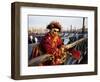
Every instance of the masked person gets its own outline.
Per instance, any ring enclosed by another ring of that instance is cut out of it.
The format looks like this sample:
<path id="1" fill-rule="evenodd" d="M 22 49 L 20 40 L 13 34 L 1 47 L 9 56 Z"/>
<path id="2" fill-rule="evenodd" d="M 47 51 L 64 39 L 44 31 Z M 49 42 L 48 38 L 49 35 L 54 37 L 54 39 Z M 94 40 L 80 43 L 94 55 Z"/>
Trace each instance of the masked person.
<path id="1" fill-rule="evenodd" d="M 45 35 L 42 39 L 38 47 L 34 48 L 33 47 L 32 54 L 32 59 L 40 56 L 44 54 L 50 55 L 54 58 L 53 59 L 40 64 L 41 65 L 59 65 L 63 63 L 63 58 L 61 57 L 64 57 L 64 47 L 61 37 L 60 38 L 59 34 L 61 31 L 61 26 L 59 22 L 55 21 L 51 22 L 47 27 L 48 30 L 49 28 L 49 32 L 45 34 Z M 43 54 L 40 53 L 41 51 L 42 53 Z"/>
<path id="2" fill-rule="evenodd" d="M 61 37 L 60 38 L 59 34 L 61 31 L 61 26 L 59 22 L 55 21 L 51 22 L 47 27 L 48 30 L 49 28 L 49 31 L 43 38 L 40 44 L 41 46 L 41 48 L 44 53 L 52 55 L 54 58 L 54 60 L 50 63 L 53 65 L 58 65 L 63 63 L 61 59 L 61 58 L 64 54 L 64 47 Z"/>
<path id="3" fill-rule="evenodd" d="M 60 31 L 61 33 L 61 28 L 62 28 L 59 22 L 55 21 L 51 22 L 47 27 L 48 30 L 49 28 L 49 32 L 45 34 L 45 35 L 42 39 L 39 45 L 39 47 L 35 48 L 33 48 L 32 53 L 32 58 L 34 58 L 40 56 L 41 56 L 40 50 L 42 52 L 42 56 L 44 54 L 50 55 L 54 58 L 52 60 L 41 63 L 39 64 L 42 65 L 60 65 L 65 63 L 67 58 L 67 57 L 66 49 L 67 51 L 68 52 L 72 53 L 73 58 L 77 59 L 77 61 L 80 57 L 80 55 L 79 51 L 75 50 L 73 49 L 75 48 L 67 49 L 65 48 L 67 47 L 65 47 L 61 38 L 59 35 Z"/>

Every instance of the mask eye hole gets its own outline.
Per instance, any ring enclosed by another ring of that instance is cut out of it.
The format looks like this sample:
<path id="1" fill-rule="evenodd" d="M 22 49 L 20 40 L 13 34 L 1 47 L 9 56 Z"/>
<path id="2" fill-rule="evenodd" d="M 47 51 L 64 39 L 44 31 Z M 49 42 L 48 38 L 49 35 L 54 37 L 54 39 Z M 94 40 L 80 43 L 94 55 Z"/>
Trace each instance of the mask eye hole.
<path id="1" fill-rule="evenodd" d="M 59 31 L 55 29 L 52 31 L 55 32 L 59 33 Z"/>

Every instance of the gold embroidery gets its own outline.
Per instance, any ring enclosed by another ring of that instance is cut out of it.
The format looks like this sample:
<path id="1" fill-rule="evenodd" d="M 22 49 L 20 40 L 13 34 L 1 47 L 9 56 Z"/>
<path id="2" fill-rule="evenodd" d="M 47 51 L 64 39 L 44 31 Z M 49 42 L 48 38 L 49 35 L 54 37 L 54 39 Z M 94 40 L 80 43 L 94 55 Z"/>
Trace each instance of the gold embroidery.
<path id="1" fill-rule="evenodd" d="M 55 36 L 52 40 L 52 48 L 55 47 L 56 43 L 57 45 L 58 36 Z"/>

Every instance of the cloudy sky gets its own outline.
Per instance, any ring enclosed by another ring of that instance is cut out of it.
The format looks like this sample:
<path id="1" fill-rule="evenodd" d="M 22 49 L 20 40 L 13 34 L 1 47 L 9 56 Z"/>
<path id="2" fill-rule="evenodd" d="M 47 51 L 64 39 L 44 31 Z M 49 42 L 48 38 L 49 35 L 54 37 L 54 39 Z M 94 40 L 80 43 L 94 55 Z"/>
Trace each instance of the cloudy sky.
<path id="1" fill-rule="evenodd" d="M 57 21 L 60 22 L 60 23 L 63 28 L 63 30 L 70 29 L 70 28 L 72 24 L 72 28 L 74 28 L 74 27 L 78 29 L 81 28 L 82 28 L 83 22 L 83 17 L 69 17 L 65 16 L 67 17 L 55 16 L 40 16 L 36 15 L 38 16 L 34 15 L 36 16 L 32 15 L 29 15 L 28 18 L 28 28 L 32 28 L 32 27 L 36 28 L 40 28 L 45 29 L 48 24 L 53 21 Z M 85 23 L 86 21 L 85 25 L 86 23 L 86 28 L 87 26 L 87 17 Z"/>

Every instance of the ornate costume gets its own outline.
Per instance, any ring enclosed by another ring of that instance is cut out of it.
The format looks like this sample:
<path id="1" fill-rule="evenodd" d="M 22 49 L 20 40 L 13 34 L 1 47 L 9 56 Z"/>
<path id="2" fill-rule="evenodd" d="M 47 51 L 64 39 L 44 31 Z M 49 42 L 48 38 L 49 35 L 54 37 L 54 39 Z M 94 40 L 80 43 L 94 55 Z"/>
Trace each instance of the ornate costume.
<path id="1" fill-rule="evenodd" d="M 42 65 L 59 65 L 65 62 L 67 58 L 67 55 L 65 51 L 64 53 L 65 49 L 64 46 L 62 45 L 64 45 L 62 41 L 62 40 L 58 34 L 59 31 L 60 33 L 61 29 L 61 24 L 60 26 L 59 22 L 52 22 L 47 26 L 47 30 L 48 29 L 51 31 L 47 33 L 42 39 L 40 43 L 37 47 L 33 48 L 32 53 L 32 58 L 33 58 L 37 57 L 41 55 L 48 54 L 45 56 L 49 55 L 53 57 L 53 59 L 49 61 L 43 62 L 42 61 Z M 69 52 L 72 53 L 72 56 L 77 59 L 81 58 L 80 57 L 80 52 L 76 50 L 72 49 L 70 49 Z"/>
<path id="2" fill-rule="evenodd" d="M 60 48 L 63 43 L 60 37 L 58 36 L 53 36 L 49 33 L 47 33 L 42 40 L 40 44 L 41 46 L 42 51 L 45 53 L 50 54 L 54 56 L 54 59 L 53 64 L 59 64 L 62 62 L 59 60 L 62 54 L 61 49 Z"/>

